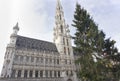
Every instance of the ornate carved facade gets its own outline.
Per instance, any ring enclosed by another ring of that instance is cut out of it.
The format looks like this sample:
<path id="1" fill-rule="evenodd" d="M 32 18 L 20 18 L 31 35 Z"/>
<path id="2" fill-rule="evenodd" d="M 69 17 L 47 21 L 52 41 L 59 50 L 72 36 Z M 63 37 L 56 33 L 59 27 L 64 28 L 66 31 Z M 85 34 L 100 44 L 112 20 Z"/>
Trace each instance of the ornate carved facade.
<path id="1" fill-rule="evenodd" d="M 4 63 L 3 68 L 1 73 L 1 77 L 0 81 L 77 81 L 76 72 L 76 67 L 74 61 L 74 57 L 73 48 L 71 42 L 71 38 L 70 33 L 69 26 L 65 23 L 64 14 L 60 1 L 61 0 L 57 0 L 56 13 L 55 18 L 54 37 L 54 43 L 31 38 L 26 37 L 18 35 L 19 28 L 18 24 L 18 22 L 14 28 L 13 26 L 13 32 L 10 37 L 10 42 L 7 47 L 4 59 Z"/>

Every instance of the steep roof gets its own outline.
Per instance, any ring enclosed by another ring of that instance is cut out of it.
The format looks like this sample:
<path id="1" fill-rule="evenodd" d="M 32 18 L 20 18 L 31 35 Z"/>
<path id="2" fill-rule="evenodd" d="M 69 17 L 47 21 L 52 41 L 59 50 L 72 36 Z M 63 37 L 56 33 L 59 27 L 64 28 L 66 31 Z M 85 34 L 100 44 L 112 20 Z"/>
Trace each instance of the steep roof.
<path id="1" fill-rule="evenodd" d="M 16 49 L 30 49 L 42 51 L 47 51 L 54 52 L 58 52 L 56 45 L 54 43 L 40 40 L 26 37 L 20 36 L 18 34 L 16 44 Z"/>

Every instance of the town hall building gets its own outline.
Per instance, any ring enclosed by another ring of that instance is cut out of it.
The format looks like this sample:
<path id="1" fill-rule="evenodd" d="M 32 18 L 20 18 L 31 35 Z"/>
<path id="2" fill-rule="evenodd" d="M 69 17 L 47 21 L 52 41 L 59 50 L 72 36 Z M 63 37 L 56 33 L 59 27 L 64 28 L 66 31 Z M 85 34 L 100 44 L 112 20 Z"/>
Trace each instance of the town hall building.
<path id="1" fill-rule="evenodd" d="M 2 68 L 0 81 L 78 81 L 76 71 L 75 58 L 75 54 L 71 41 L 71 37 L 69 27 L 65 22 L 63 9 L 61 4 L 60 0 L 57 0 L 56 12 L 55 19 L 55 24 L 53 32 L 54 32 L 54 38 L 53 42 L 50 42 L 32 38 L 22 36 L 18 35 L 18 33 L 20 29 L 18 23 L 13 27 L 13 32 L 10 37 L 10 43 L 7 45 L 4 60 L 3 68 Z"/>

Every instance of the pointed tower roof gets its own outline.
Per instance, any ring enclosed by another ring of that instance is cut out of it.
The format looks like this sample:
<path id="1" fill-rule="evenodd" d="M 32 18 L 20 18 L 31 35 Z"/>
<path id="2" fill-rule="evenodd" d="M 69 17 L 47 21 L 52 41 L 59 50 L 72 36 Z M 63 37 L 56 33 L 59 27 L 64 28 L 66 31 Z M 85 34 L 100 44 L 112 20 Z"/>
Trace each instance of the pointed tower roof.
<path id="1" fill-rule="evenodd" d="M 62 7 L 60 0 L 57 0 L 56 11 L 56 18 L 62 20 L 63 17 L 64 19 L 64 15 Z"/>
<path id="2" fill-rule="evenodd" d="M 18 21 L 15 26 L 12 28 L 14 29 L 19 31 Z"/>
<path id="3" fill-rule="evenodd" d="M 57 6 L 55 6 L 59 8 L 62 7 L 61 4 L 60 0 L 57 0 Z"/>

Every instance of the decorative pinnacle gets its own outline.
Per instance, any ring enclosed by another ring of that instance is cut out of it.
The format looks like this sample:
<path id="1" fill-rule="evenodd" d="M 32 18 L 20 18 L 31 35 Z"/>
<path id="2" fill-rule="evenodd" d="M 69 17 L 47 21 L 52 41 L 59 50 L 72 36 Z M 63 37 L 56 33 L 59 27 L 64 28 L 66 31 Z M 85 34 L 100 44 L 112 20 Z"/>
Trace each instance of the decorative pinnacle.
<path id="1" fill-rule="evenodd" d="M 19 31 L 18 22 L 17 22 L 15 26 L 12 28 Z"/>

